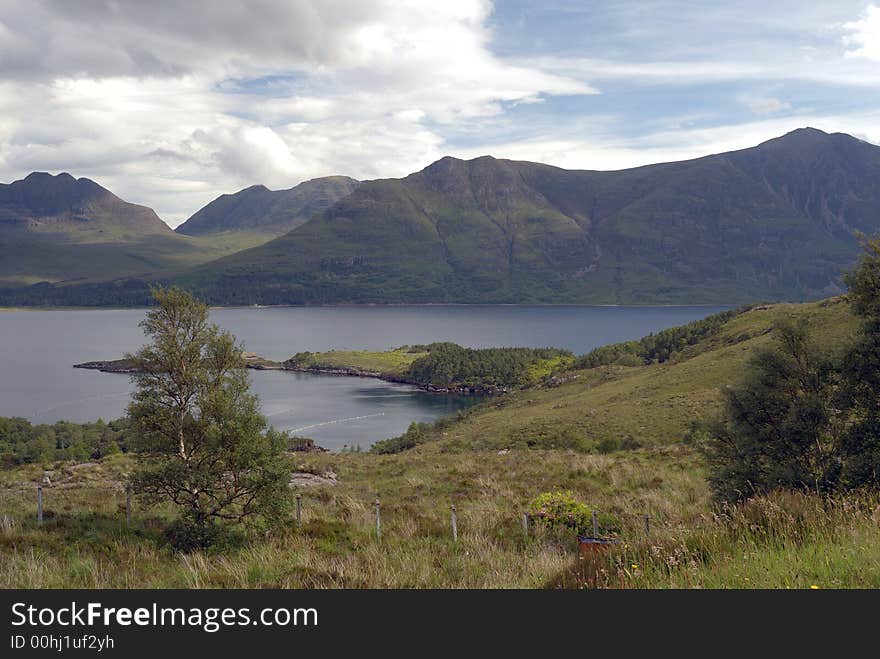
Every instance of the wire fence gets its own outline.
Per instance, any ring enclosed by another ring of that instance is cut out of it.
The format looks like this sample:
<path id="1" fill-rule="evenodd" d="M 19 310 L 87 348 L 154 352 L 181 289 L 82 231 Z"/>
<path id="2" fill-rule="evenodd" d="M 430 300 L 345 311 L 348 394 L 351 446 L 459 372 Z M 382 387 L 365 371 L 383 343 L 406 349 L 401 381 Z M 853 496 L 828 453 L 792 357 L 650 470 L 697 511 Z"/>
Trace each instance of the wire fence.
<path id="1" fill-rule="evenodd" d="M 136 524 L 145 520 L 146 509 L 136 510 L 136 500 L 130 487 L 123 485 L 64 484 L 53 486 L 22 487 L 0 493 L 0 530 L 9 529 L 19 520 L 41 527 L 59 517 L 88 513 L 118 519 L 122 528 L 130 529 Z M 649 540 L 656 531 L 655 527 L 660 517 L 649 513 L 614 512 L 610 515 L 620 522 L 618 532 L 607 534 L 600 523 L 600 510 L 591 510 L 591 528 L 582 529 L 578 537 L 582 541 L 601 539 L 614 541 L 625 538 L 632 540 Z M 397 517 L 408 513 L 384 505 L 381 498 L 377 497 L 368 503 L 362 502 L 364 510 L 369 512 L 369 527 L 376 540 L 381 541 L 388 529 L 389 516 Z M 315 514 L 328 512 L 328 504 L 312 497 L 305 498 L 302 491 L 295 493 L 290 522 L 300 529 L 304 527 L 311 503 Z M 460 528 L 462 502 L 433 507 L 432 512 L 440 518 L 446 517 L 445 533 L 454 543 L 458 543 L 463 530 L 466 534 L 467 528 Z M 508 525 L 512 528 L 520 527 L 523 536 L 539 535 L 545 527 L 540 517 L 522 508 L 506 513 Z M 337 510 L 336 519 L 351 522 L 351 514 Z M 464 511 L 469 507 L 464 501 Z"/>

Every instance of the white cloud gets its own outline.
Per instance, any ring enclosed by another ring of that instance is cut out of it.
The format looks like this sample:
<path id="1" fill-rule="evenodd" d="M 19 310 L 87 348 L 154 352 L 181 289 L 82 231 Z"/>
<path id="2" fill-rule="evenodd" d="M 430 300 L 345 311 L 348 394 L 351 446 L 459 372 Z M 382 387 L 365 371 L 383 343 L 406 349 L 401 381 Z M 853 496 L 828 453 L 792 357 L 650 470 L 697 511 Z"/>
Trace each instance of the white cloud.
<path id="1" fill-rule="evenodd" d="M 843 37 L 844 43 L 847 47 L 846 55 L 850 57 L 865 58 L 876 61 L 880 61 L 880 7 L 870 4 L 865 10 L 859 20 L 846 23 L 842 26 L 847 34 Z"/>
<path id="2" fill-rule="evenodd" d="M 406 175 L 445 155 L 492 155 L 549 162 L 560 166 L 612 169 L 744 147 L 808 123 L 879 139 L 863 108 L 847 116 L 807 111 L 779 81 L 833 86 L 831 98 L 840 99 L 842 85 L 860 86 L 860 99 L 880 85 L 877 6 L 870 6 L 855 22 L 861 8 L 837 9 L 822 3 L 793 3 L 777 12 L 720 5 L 695 14 L 689 6 L 653 8 L 664 15 L 657 25 L 632 20 L 590 30 L 599 7 L 591 8 L 577 42 L 554 43 L 552 31 L 536 35 L 545 46 L 521 51 L 510 45 L 496 53 L 498 23 L 489 0 L 246 0 L 182 3 L 177 0 L 32 0 L 27 3 L 0 0 L 0 180 L 8 181 L 38 169 L 92 177 L 126 199 L 151 206 L 174 225 L 215 197 L 255 183 L 284 188 L 315 176 L 339 173 L 363 179 Z M 596 83 L 608 93 L 561 107 L 557 97 L 597 94 Z M 713 88 L 715 107 L 690 90 Z M 644 7 L 615 2 L 634 20 Z M 638 48 L 614 48 L 616 41 L 637 38 Z M 450 148 L 456 136 L 474 147 Z M 751 33 L 768 29 L 762 41 Z"/>
<path id="3" fill-rule="evenodd" d="M 441 126 L 477 122 L 504 112 L 506 104 L 539 101 L 544 95 L 596 93 L 587 83 L 504 60 L 491 53 L 491 32 L 486 26 L 492 7 L 486 0 L 451 0 L 441 3 L 386 0 L 287 1 L 249 0 L 211 4 L 210 12 L 194 3 L 93 0 L 77 3 L 38 1 L 24 8 L 0 0 L 0 102 L 0 178 L 10 180 L 37 168 L 92 177 L 132 201 L 153 205 L 164 219 L 175 225 L 217 195 L 256 183 L 285 188 L 312 176 L 340 173 L 362 178 L 404 175 L 441 156 Z"/>
<path id="4" fill-rule="evenodd" d="M 777 113 L 783 111 L 792 109 L 792 104 L 773 97 L 750 97 L 743 100 L 752 113 L 758 115 L 768 115 Z"/>

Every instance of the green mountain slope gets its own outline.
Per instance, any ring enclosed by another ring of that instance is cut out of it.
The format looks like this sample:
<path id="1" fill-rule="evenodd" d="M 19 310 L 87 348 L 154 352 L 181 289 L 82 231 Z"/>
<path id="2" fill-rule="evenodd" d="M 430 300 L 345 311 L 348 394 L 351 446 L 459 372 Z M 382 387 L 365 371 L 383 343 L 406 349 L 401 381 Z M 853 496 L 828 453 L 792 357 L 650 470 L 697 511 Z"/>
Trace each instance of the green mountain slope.
<path id="1" fill-rule="evenodd" d="M 839 276 L 858 254 L 857 230 L 873 234 L 880 226 L 880 148 L 846 135 L 802 129 L 747 150 L 614 172 L 571 171 L 540 164 L 482 157 L 467 162 L 447 157 L 406 178 L 370 181 L 302 226 L 258 248 L 237 253 L 189 273 L 179 281 L 217 303 L 426 302 L 726 303 L 771 299 L 803 300 L 839 293 Z"/>
<path id="2" fill-rule="evenodd" d="M 0 286 L 19 286 L 43 281 L 65 283 L 106 280 L 124 277 L 159 275 L 163 276 L 215 258 L 230 251 L 219 246 L 200 242 L 174 233 L 150 208 L 126 202 L 91 180 L 84 178 L 77 179 L 66 173 L 55 176 L 45 173 L 32 173 L 24 179 L 0 186 Z"/>
<path id="3" fill-rule="evenodd" d="M 343 176 L 329 176 L 306 181 L 289 189 L 273 191 L 261 185 L 252 186 L 233 194 L 224 194 L 198 211 L 176 229 L 177 233 L 193 236 L 201 236 L 233 231 L 247 231 L 265 234 L 268 239 L 285 233 L 301 225 L 314 215 L 325 210 L 350 193 L 360 184 L 357 180 Z"/>

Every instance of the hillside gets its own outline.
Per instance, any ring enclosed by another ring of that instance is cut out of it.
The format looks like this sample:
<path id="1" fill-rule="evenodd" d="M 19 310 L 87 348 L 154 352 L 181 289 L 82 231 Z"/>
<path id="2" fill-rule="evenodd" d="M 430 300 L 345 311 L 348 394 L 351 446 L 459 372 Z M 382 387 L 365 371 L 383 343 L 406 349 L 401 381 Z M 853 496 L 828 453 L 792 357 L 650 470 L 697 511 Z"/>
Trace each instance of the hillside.
<path id="1" fill-rule="evenodd" d="M 65 172 L 56 176 L 45 173 L 32 173 L 22 180 L 0 185 L 0 251 L 3 255 L 0 265 L 0 286 L 19 286 L 43 281 L 64 283 L 103 280 L 135 276 L 163 275 L 207 261 L 229 252 L 222 248 L 175 234 L 150 208 L 126 202 L 90 179 L 73 177 Z"/>
<path id="2" fill-rule="evenodd" d="M 880 148 L 847 135 L 801 129 L 753 148 L 686 161 L 611 172 L 565 170 L 541 164 L 481 157 L 467 162 L 447 157 L 408 177 L 369 182 L 304 225 L 258 248 L 247 250 L 196 269 L 179 280 L 216 303 L 427 302 L 728 303 L 774 299 L 797 301 L 839 293 L 839 274 L 853 263 L 859 249 L 856 232 L 875 233 L 880 227 Z"/>
<path id="3" fill-rule="evenodd" d="M 329 176 L 306 181 L 290 189 L 270 190 L 262 185 L 251 186 L 236 193 L 222 195 L 198 211 L 176 229 L 178 234 L 200 236 L 230 232 L 251 232 L 265 236 L 265 240 L 285 233 L 303 224 L 312 216 L 325 210 L 357 188 L 359 182 L 346 176 Z"/>
<path id="4" fill-rule="evenodd" d="M 773 327 L 780 319 L 788 317 L 802 320 L 819 343 L 828 350 L 841 349 L 857 330 L 857 322 L 844 299 L 839 297 L 808 304 L 781 304 L 757 307 L 734 317 L 693 345 L 684 348 L 666 361 L 638 366 L 608 365 L 570 370 L 543 384 L 509 394 L 503 398 L 473 408 L 456 423 L 441 422 L 436 428 L 420 428 L 420 442 L 438 441 L 444 451 L 513 449 L 517 448 L 568 449 L 587 452 L 616 450 L 620 448 L 654 447 L 680 444 L 687 435 L 693 422 L 712 417 L 719 409 L 721 387 L 737 382 L 743 375 L 747 359 L 756 347 L 765 345 L 771 340 Z M 401 445 L 392 440 L 390 446 Z"/>

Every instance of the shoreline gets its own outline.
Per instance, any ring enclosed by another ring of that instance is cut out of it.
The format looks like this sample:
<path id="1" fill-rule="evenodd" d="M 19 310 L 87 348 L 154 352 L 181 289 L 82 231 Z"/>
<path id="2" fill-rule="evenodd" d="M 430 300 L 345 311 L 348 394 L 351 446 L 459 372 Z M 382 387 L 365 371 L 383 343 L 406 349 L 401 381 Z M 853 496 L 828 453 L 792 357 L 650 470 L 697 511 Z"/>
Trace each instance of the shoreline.
<path id="1" fill-rule="evenodd" d="M 415 308 L 460 307 L 465 308 L 500 307 L 523 308 L 629 308 L 637 309 L 652 308 L 672 309 L 677 308 L 736 308 L 745 304 L 798 304 L 803 302 L 779 301 L 765 302 L 748 303 L 679 303 L 609 304 L 549 303 L 348 303 L 303 305 L 289 304 L 267 305 L 209 305 L 210 310 L 302 309 L 321 308 L 395 308 L 410 307 Z M 153 307 L 147 306 L 118 307 L 114 306 L 44 306 L 4 307 L 0 306 L 0 312 L 39 311 L 146 311 Z"/>
<path id="2" fill-rule="evenodd" d="M 277 371 L 308 374 L 327 377 L 352 377 L 377 379 L 386 382 L 412 386 L 428 393 L 467 396 L 495 396 L 511 392 L 512 387 L 454 385 L 447 387 L 436 386 L 430 383 L 421 383 L 405 377 L 387 373 L 350 367 L 308 367 L 289 365 L 282 362 L 276 362 L 257 356 L 246 358 L 245 368 L 260 371 Z M 138 372 L 127 359 L 102 360 L 73 364 L 73 368 L 88 370 L 96 370 L 103 373 L 122 374 L 130 375 Z"/>

